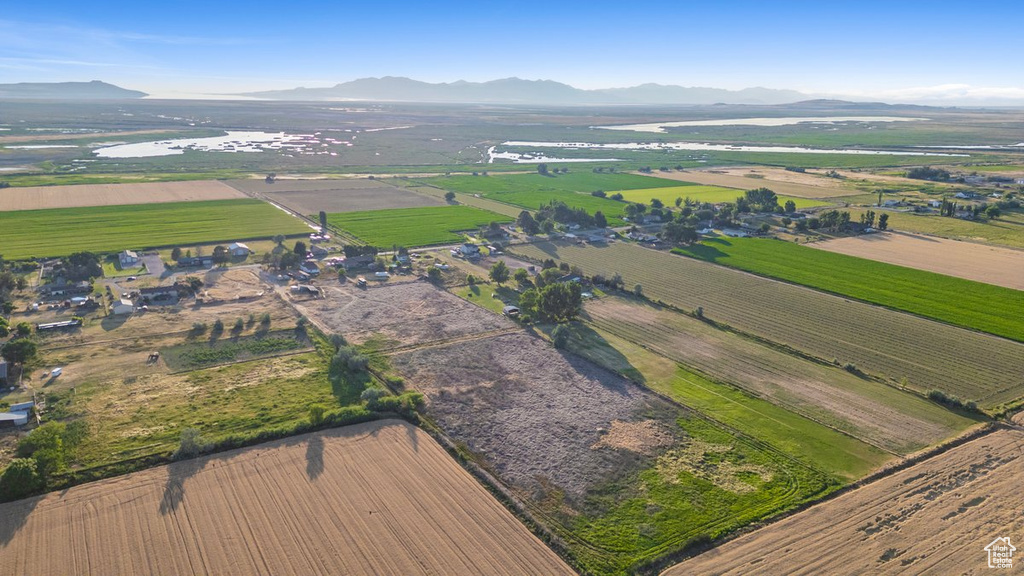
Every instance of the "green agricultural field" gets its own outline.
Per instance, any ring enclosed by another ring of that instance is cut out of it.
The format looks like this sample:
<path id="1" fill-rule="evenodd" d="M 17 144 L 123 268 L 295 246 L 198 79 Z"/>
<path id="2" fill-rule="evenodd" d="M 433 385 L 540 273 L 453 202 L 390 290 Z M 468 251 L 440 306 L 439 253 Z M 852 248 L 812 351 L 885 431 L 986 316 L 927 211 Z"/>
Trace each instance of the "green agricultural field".
<path id="1" fill-rule="evenodd" d="M 900 212 L 887 212 L 889 216 L 889 228 L 894 230 L 928 234 L 953 239 L 977 241 L 1017 248 L 1024 248 L 1024 215 L 1017 213 L 1007 213 L 997 219 L 986 222 L 972 221 L 935 215 L 918 215 Z M 850 213 L 855 220 L 859 217 L 859 213 Z"/>
<path id="2" fill-rule="evenodd" d="M 551 258 L 581 266 L 585 274 L 622 275 L 628 288 L 640 283 L 644 295 L 691 312 L 701 306 L 707 318 L 768 341 L 784 345 L 821 360 L 846 365 L 898 385 L 905 378 L 908 387 L 923 392 L 935 388 L 976 402 L 988 409 L 1024 396 L 1024 376 L 1018 368 L 1024 364 L 1024 345 L 1014 342 L 754 275 L 705 262 L 620 242 L 601 247 L 547 242 L 513 247 L 513 252 L 535 260 Z"/>
<path id="3" fill-rule="evenodd" d="M 534 210 L 553 200 L 559 200 L 574 208 L 583 208 L 592 214 L 597 211 L 602 211 L 612 225 L 623 224 L 621 218 L 625 206 L 623 202 L 592 196 L 591 192 L 602 190 L 609 193 L 613 190 L 647 189 L 662 186 L 680 187 L 680 182 L 632 174 L 580 172 L 573 172 L 556 176 L 544 176 L 537 174 L 494 175 L 473 177 L 461 176 L 421 180 L 426 184 L 465 194 L 478 194 L 484 198 Z"/>
<path id="4" fill-rule="evenodd" d="M 309 228 L 299 220 L 270 205 L 254 199 L 207 201 L 0 212 L 0 254 L 9 259 L 60 256 L 79 251 L 114 252 L 129 248 L 136 249 L 185 244 L 224 242 L 272 237 L 277 234 L 293 235 L 308 232 Z"/>
<path id="5" fill-rule="evenodd" d="M 689 185 L 683 186 L 618 191 L 626 201 L 633 202 L 649 203 L 654 197 L 660 200 L 667 206 L 674 206 L 676 198 L 690 198 L 699 202 L 719 203 L 726 202 L 735 202 L 737 198 L 744 195 L 744 191 L 737 189 L 706 185 Z M 811 199 L 779 195 L 778 204 L 783 205 L 790 200 L 794 201 L 798 209 L 825 206 L 829 203 Z M 756 187 L 756 181 L 752 181 L 752 187 Z"/>
<path id="6" fill-rule="evenodd" d="M 714 238 L 689 247 L 675 248 L 673 252 L 834 293 L 1024 342 L 1024 292 L 1007 288 L 861 258 L 811 248 L 792 243 L 767 239 L 745 238 Z"/>
<path id="7" fill-rule="evenodd" d="M 461 242 L 464 238 L 460 231 L 474 230 L 493 221 L 505 223 L 513 220 L 509 217 L 466 205 L 445 206 L 381 210 L 328 214 L 329 225 L 340 229 L 371 245 L 389 248 L 393 245 L 412 247 Z"/>

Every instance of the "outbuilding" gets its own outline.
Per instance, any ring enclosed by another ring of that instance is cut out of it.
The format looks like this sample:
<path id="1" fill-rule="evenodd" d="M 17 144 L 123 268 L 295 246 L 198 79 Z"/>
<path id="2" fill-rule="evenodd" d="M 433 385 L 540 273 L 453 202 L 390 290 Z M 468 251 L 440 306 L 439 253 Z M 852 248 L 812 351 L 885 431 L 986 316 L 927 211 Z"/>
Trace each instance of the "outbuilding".
<path id="1" fill-rule="evenodd" d="M 28 423 L 29 414 L 26 412 L 5 412 L 0 414 L 0 428 L 11 428 L 24 425 Z"/>
<path id="2" fill-rule="evenodd" d="M 246 244 L 235 242 L 230 244 L 228 248 L 229 253 L 234 257 L 246 257 L 252 253 L 252 251 Z"/>
<path id="3" fill-rule="evenodd" d="M 520 310 L 517 306 L 508 305 L 503 307 L 503 314 L 508 317 L 512 318 L 520 316 Z"/>
<path id="4" fill-rule="evenodd" d="M 134 310 L 134 306 L 131 300 L 125 299 L 122 298 L 113 304 L 111 312 L 116 315 L 120 315 L 131 314 Z"/>

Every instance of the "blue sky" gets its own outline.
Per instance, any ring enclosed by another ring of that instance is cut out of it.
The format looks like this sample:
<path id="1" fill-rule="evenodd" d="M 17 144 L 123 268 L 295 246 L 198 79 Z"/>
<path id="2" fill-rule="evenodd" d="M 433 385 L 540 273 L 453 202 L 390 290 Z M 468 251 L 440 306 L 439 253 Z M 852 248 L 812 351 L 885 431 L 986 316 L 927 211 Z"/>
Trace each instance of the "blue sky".
<path id="1" fill-rule="evenodd" d="M 485 80 L 512 76 L 558 80 L 582 88 L 627 86 L 648 82 L 737 89 L 752 86 L 799 89 L 810 93 L 879 96 L 889 100 L 941 99 L 951 94 L 986 97 L 1005 95 L 1024 100 L 1024 69 L 1018 35 L 1024 3 L 1014 2 L 659 2 L 397 2 L 195 2 L 188 0 L 176 2 L 7 2 L 0 14 L 0 82 L 85 80 L 100 79 L 162 95 L 229 92 L 303 86 L 325 86 L 366 76 L 401 75 L 428 81 Z"/>

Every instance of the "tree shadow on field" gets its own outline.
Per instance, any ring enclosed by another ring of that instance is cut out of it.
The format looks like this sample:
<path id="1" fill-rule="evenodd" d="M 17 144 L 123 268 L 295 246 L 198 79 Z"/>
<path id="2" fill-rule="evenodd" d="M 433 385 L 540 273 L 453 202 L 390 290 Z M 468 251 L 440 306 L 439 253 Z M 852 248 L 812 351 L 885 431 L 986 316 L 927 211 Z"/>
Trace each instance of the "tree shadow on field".
<path id="1" fill-rule="evenodd" d="M 313 434 L 308 438 L 306 453 L 306 471 L 307 475 L 311 481 L 315 481 L 324 471 L 324 461 L 323 457 L 324 451 L 324 445 L 323 440 L 320 434 Z"/>
<path id="2" fill-rule="evenodd" d="M 0 505 L 0 548 L 4 547 L 12 541 L 15 536 L 27 522 L 28 518 L 37 505 L 45 496 L 37 496 Z"/>
<path id="3" fill-rule="evenodd" d="M 176 512 L 185 496 L 185 484 L 188 479 L 202 470 L 210 460 L 210 456 L 172 462 L 167 467 L 168 476 L 165 485 L 159 509 L 160 515 L 167 515 Z"/>

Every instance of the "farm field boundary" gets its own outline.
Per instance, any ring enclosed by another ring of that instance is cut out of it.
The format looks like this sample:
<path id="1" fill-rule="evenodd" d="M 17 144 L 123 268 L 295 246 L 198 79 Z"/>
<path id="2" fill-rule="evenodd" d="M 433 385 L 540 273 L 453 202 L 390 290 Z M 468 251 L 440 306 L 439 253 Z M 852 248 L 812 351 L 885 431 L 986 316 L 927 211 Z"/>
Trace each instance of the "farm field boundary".
<path id="1" fill-rule="evenodd" d="M 13 187 L 0 190 L 0 212 L 23 210 L 38 210 L 56 208 L 65 208 L 202 201 L 245 198 L 245 195 L 219 181 L 209 180 L 140 183 L 130 184 L 87 184 L 60 186 Z"/>
<path id="2" fill-rule="evenodd" d="M 83 573 L 103 567 L 135 573 L 223 574 L 398 573 L 572 574 L 571 570 L 511 515 L 428 435 L 406 423 L 394 420 L 363 424 L 293 438 L 170 465 L 75 488 L 66 492 L 2 505 L 0 566 L 5 573 Z M 105 547 L 92 546 L 74 534 L 103 534 L 107 531 L 119 534 L 104 539 Z M 158 559 L 148 552 L 156 549 L 166 550 Z M 326 508 L 333 510 L 329 519 L 319 513 Z M 183 539 L 181 525 L 193 535 Z M 39 545 L 39 537 L 53 544 Z M 312 550 L 333 551 L 323 555 Z"/>
<path id="3" fill-rule="evenodd" d="M 510 222 L 511 218 L 496 213 L 465 205 L 363 211 L 328 214 L 328 224 L 348 233 L 371 245 L 389 248 L 393 245 L 413 247 L 457 243 L 463 241 L 462 231 L 475 230 L 494 221 L 502 223 Z"/>
<path id="4" fill-rule="evenodd" d="M 0 244 L 7 259 L 59 256 L 79 251 L 116 252 L 121 250 L 269 238 L 277 234 L 290 235 L 308 233 L 309 229 L 302 221 L 264 202 L 252 198 L 195 202 L 146 204 L 0 212 Z"/>
<path id="5" fill-rule="evenodd" d="M 1018 313 L 1024 309 L 1024 291 L 1020 291 L 849 255 L 818 250 L 792 243 L 768 239 L 744 238 L 714 238 L 691 246 L 673 249 L 675 253 L 844 296 L 1019 341 L 1024 340 L 1024 320 Z"/>
<path id="6" fill-rule="evenodd" d="M 844 365 L 900 386 L 906 377 L 906 386 L 923 393 L 933 388 L 977 402 L 989 410 L 1024 395 L 1024 377 L 1016 368 L 1024 364 L 1024 345 L 1003 339 L 762 277 L 728 268 L 619 241 L 603 247 L 583 246 L 562 242 L 540 242 L 513 246 L 511 252 L 535 261 L 553 259 L 580 266 L 586 275 L 601 274 L 607 277 L 619 273 L 629 288 L 639 283 L 645 296 L 683 310 L 702 309 L 707 319 L 794 349 L 823 362 Z M 946 350 L 959 350 L 954 356 Z"/>
<path id="7" fill-rule="evenodd" d="M 1004 287 L 1016 290 L 1024 290 L 1024 251 L 907 233 L 888 232 L 875 234 L 840 238 L 806 244 L 812 248 L 909 267 Z"/>

